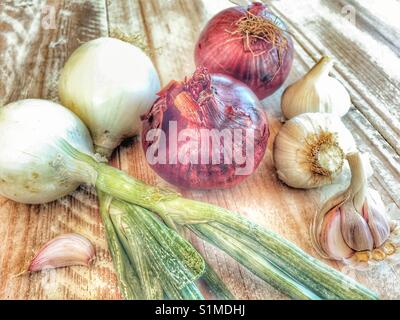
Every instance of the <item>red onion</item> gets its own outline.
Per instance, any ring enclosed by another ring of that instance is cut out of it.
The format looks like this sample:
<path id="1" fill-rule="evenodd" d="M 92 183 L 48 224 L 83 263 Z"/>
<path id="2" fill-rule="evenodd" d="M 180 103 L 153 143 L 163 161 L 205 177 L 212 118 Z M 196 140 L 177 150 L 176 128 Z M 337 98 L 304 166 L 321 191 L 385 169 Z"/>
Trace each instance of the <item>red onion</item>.
<path id="1" fill-rule="evenodd" d="M 195 61 L 197 66 L 205 66 L 213 73 L 220 73 L 229 75 L 245 83 L 255 92 L 260 100 L 272 94 L 283 84 L 289 74 L 293 60 L 293 43 L 284 23 L 261 3 L 252 3 L 247 9 L 239 6 L 223 10 L 211 19 L 202 32 L 195 48 Z"/>
<path id="2" fill-rule="evenodd" d="M 257 97 L 246 85 L 228 76 L 219 74 L 209 74 L 206 68 L 198 68 L 192 77 L 180 82 L 173 81 L 158 94 L 159 98 L 154 104 L 148 114 L 142 117 L 143 121 L 142 144 L 149 164 L 162 178 L 175 185 L 188 188 L 197 189 L 229 188 L 239 183 L 253 172 L 257 167 L 265 154 L 269 132 L 267 118 Z"/>

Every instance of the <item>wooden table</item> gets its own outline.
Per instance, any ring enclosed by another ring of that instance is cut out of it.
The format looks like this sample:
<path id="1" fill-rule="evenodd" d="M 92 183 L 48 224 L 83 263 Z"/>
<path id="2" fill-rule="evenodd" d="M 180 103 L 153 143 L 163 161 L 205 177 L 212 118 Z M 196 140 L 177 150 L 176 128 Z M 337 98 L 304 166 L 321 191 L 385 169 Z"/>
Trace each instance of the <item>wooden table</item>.
<path id="1" fill-rule="evenodd" d="M 70 54 L 82 43 L 101 36 L 105 36 L 118 29 L 128 34 L 140 33 L 153 53 L 153 59 L 164 85 L 172 79 L 181 79 L 194 70 L 193 47 L 199 33 L 209 18 L 219 11 L 231 5 L 228 0 L 72 0 L 47 0 L 13 1 L 7 0 L 0 3 L 0 105 L 23 98 L 42 98 L 58 101 L 57 82 L 62 66 Z M 299 78 L 324 53 L 336 58 L 338 62 L 333 75 L 343 82 L 352 96 L 353 107 L 344 120 L 355 136 L 361 151 L 370 153 L 375 172 L 370 184 L 382 194 L 386 204 L 400 205 L 399 161 L 400 143 L 400 42 L 400 27 L 397 16 L 400 11 L 400 2 L 396 0 L 377 1 L 367 0 L 279 0 L 269 2 L 272 10 L 284 19 L 292 31 L 296 48 L 295 64 L 286 85 Z M 99 215 L 94 191 L 86 186 L 71 195 L 47 205 L 25 206 L 0 197 L 0 299 L 116 299 L 120 298 Z M 311 246 L 308 232 L 311 219 L 318 207 L 315 192 L 290 189 L 278 180 L 272 162 L 271 147 L 273 139 L 281 124 L 279 103 L 282 90 L 263 102 L 270 117 L 272 135 L 265 158 L 257 172 L 238 187 L 225 191 L 199 192 L 182 191 L 186 196 L 214 203 L 239 212 L 251 219 L 279 233 L 311 254 L 317 255 Z M 15 277 L 42 244 L 57 235 L 65 232 L 80 232 L 90 238 L 96 246 L 97 260 L 91 268 L 74 267 Z M 239 299 L 285 299 L 283 295 L 251 274 L 226 255 L 193 236 L 188 236 Z M 386 263 L 368 272 L 350 272 L 341 265 L 331 263 L 387 298 L 400 298 L 400 270 Z M 113 157 L 112 164 L 149 183 L 163 186 L 167 185 L 147 166 L 138 141 L 131 141 L 120 148 Z"/>

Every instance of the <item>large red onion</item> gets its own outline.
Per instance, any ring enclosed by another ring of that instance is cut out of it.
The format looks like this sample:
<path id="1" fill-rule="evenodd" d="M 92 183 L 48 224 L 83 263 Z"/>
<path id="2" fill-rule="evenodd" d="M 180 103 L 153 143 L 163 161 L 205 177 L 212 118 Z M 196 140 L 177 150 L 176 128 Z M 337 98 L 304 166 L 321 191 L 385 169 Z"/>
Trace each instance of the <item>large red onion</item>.
<path id="1" fill-rule="evenodd" d="M 205 66 L 213 73 L 220 73 L 229 75 L 247 84 L 261 100 L 274 93 L 285 81 L 290 71 L 293 60 L 293 43 L 284 23 L 261 3 L 253 3 L 247 8 L 236 6 L 222 11 L 212 18 L 202 32 L 195 48 L 195 61 L 197 66 Z"/>
<path id="2" fill-rule="evenodd" d="M 176 186 L 198 189 L 229 188 L 239 183 L 256 169 L 265 154 L 269 133 L 267 118 L 257 97 L 246 85 L 226 75 L 214 74 L 210 75 L 206 68 L 198 68 L 192 77 L 180 82 L 173 81 L 159 93 L 159 98 L 148 113 L 142 117 L 143 121 L 142 143 L 149 165 L 163 178 Z"/>

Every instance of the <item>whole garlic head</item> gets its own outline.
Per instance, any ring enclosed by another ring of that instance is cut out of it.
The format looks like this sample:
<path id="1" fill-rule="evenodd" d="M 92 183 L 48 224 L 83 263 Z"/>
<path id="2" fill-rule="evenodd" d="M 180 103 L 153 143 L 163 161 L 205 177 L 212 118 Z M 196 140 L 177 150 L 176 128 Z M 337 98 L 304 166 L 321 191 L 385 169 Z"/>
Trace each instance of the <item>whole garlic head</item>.
<path id="1" fill-rule="evenodd" d="M 344 192 L 327 200 L 322 207 L 320 211 L 315 217 L 313 222 L 311 236 L 314 247 L 323 257 L 336 260 L 342 260 L 355 266 L 373 261 L 380 261 L 396 253 L 398 245 L 391 228 L 391 220 L 387 214 L 385 206 L 378 192 L 368 187 L 368 175 L 365 161 L 357 151 L 347 155 L 351 171 L 351 182 L 349 188 Z"/>
<path id="2" fill-rule="evenodd" d="M 350 95 L 342 84 L 336 79 L 329 76 L 329 73 L 333 66 L 333 62 L 332 58 L 325 56 L 301 79 L 288 87 L 283 94 L 281 102 L 281 107 L 284 115 L 288 120 L 302 113 L 315 112 L 322 112 L 333 113 L 340 117 L 344 116 L 348 111 L 351 105 Z"/>
<path id="3" fill-rule="evenodd" d="M 339 117 L 326 113 L 306 113 L 295 117 L 284 124 L 275 138 L 274 147 L 274 162 L 279 178 L 288 185 L 295 188 L 302 188 L 307 189 L 314 188 L 329 184 L 341 173 L 345 160 L 346 154 L 352 151 L 356 150 L 356 144 L 350 132 L 341 121 Z"/>

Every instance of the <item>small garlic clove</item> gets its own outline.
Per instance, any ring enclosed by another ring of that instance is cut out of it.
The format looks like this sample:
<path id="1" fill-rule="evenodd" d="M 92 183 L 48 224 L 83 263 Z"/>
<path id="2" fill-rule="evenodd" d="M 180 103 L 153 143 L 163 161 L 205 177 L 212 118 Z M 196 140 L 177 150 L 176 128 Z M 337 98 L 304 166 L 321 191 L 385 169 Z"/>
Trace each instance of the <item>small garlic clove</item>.
<path id="1" fill-rule="evenodd" d="M 368 223 L 372 236 L 374 240 L 374 247 L 377 248 L 381 246 L 390 236 L 390 224 L 388 219 L 386 215 L 385 207 L 378 193 L 373 190 L 369 189 L 367 197 L 367 201 L 364 205 L 363 210 L 363 214 Z"/>
<path id="2" fill-rule="evenodd" d="M 91 242 L 83 236 L 75 233 L 71 233 L 67 234 L 61 235 L 51 240 L 44 245 L 35 256 L 28 267 L 28 272 L 34 272 L 42 270 L 77 265 L 88 266 L 95 257 L 95 250 Z"/>
<path id="3" fill-rule="evenodd" d="M 335 207 L 325 215 L 322 225 L 321 229 L 320 238 L 320 243 L 322 248 L 328 257 L 332 259 L 339 260 L 350 258 L 354 253 L 352 249 L 347 245 L 343 238 L 341 230 L 341 223 L 340 208 Z"/>
<path id="4" fill-rule="evenodd" d="M 343 237 L 345 241 L 349 247 L 356 251 L 361 251 L 372 250 L 374 245 L 374 241 L 368 225 L 363 216 L 360 215 L 354 208 L 352 201 L 347 201 L 341 208 L 341 228 Z"/>

